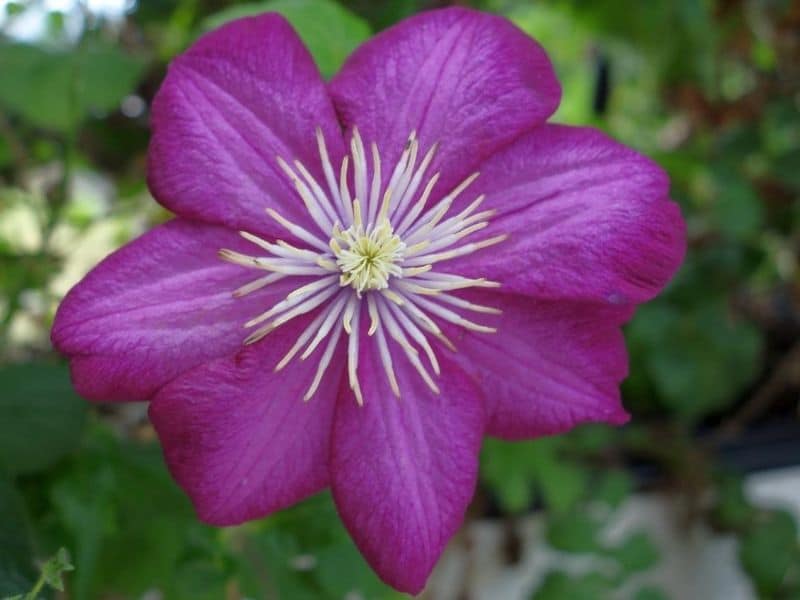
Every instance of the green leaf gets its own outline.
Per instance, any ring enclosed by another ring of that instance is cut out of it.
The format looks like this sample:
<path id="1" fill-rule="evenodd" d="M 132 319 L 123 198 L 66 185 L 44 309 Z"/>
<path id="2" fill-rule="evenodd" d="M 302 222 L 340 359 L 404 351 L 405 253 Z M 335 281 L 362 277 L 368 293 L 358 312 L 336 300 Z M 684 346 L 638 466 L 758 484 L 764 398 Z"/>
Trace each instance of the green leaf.
<path id="1" fill-rule="evenodd" d="M 752 237 L 761 230 L 763 221 L 763 209 L 760 198 L 749 184 L 734 174 L 728 173 L 719 176 L 718 183 L 719 188 L 713 208 L 713 216 L 717 226 L 722 232 L 734 238 L 745 239 Z"/>
<path id="2" fill-rule="evenodd" d="M 316 570 L 316 574 L 323 588 L 328 592 L 327 597 L 338 598 L 358 597 L 365 598 L 384 598 L 401 596 L 390 591 L 378 578 L 365 561 L 349 537 L 343 536 L 339 543 L 320 549 L 317 553 L 319 563 Z"/>
<path id="3" fill-rule="evenodd" d="M 16 595 L 10 598 L 4 596 L 5 600 L 39 600 L 39 594 L 46 585 L 61 592 L 65 590 L 62 576 L 64 572 L 75 570 L 70 561 L 69 554 L 65 548 L 60 548 L 57 553 L 42 564 L 39 577 L 27 593 L 20 595 Z"/>
<path id="4" fill-rule="evenodd" d="M 488 438 L 484 444 L 481 462 L 481 477 L 497 495 L 499 502 L 507 512 L 520 512 L 530 507 L 537 491 L 548 508 L 558 512 L 569 511 L 585 492 L 587 476 L 585 469 L 578 463 L 564 459 L 560 454 L 565 442 L 563 438 L 542 438 L 534 441 L 509 443 Z"/>
<path id="5" fill-rule="evenodd" d="M 548 574 L 540 587 L 533 596 L 533 600 L 596 600 L 600 598 L 607 598 L 612 589 L 609 583 L 600 573 L 590 573 L 578 576 L 573 576 L 560 571 L 553 571 Z"/>
<path id="6" fill-rule="evenodd" d="M 74 566 L 71 564 L 69 555 L 66 549 L 62 547 L 57 551 L 56 555 L 51 558 L 44 563 L 41 569 L 42 577 L 45 583 L 55 589 L 60 591 L 64 591 L 64 586 L 62 576 L 64 572 L 70 571 L 74 570 Z"/>
<path id="7" fill-rule="evenodd" d="M 654 383 L 664 404 L 685 420 L 695 420 L 734 401 L 737 393 L 750 383 L 759 370 L 763 343 L 761 334 L 755 326 L 743 320 L 733 318 L 724 299 L 711 298 L 685 310 L 679 310 L 663 303 L 655 303 L 642 307 L 638 312 L 629 330 L 633 354 L 640 353 L 648 373 Z"/>
<path id="8" fill-rule="evenodd" d="M 548 541 L 553 548 L 567 552 L 584 553 L 601 551 L 602 547 L 598 540 L 599 535 L 602 525 L 600 521 L 584 511 L 561 515 L 551 518 L 548 524 L 547 535 Z"/>
<path id="9" fill-rule="evenodd" d="M 126 53 L 118 47 L 92 41 L 87 43 L 87 47 L 69 52 L 57 52 L 26 44 L 0 44 L 0 70 L 3 74 L 4 85 L 0 86 L 0 105 L 28 120 L 33 125 L 62 132 L 70 131 L 92 112 L 104 112 L 115 109 L 123 98 L 133 90 L 145 66 L 144 61 Z"/>
<path id="10" fill-rule="evenodd" d="M 609 470 L 604 472 L 600 475 L 596 484 L 590 487 L 589 492 L 592 498 L 601 501 L 613 509 L 618 508 L 621 504 L 630 494 L 633 487 L 633 482 L 630 475 L 627 472 L 619 470 Z"/>
<path id="11" fill-rule="evenodd" d="M 660 556 L 658 550 L 645 532 L 636 532 L 612 550 L 612 554 L 620 564 L 623 574 L 627 575 L 634 572 L 647 570 L 657 564 Z"/>
<path id="12" fill-rule="evenodd" d="M 560 461 L 554 456 L 550 456 L 535 466 L 538 486 L 546 506 L 556 513 L 567 511 L 573 507 L 584 493 L 586 482 L 586 473 L 584 469 L 576 464 L 565 460 Z"/>
<path id="13" fill-rule="evenodd" d="M 67 131 L 73 122 L 73 112 L 67 101 L 73 69 L 69 56 L 62 53 L 51 53 L 34 46 L 19 44 L 0 46 L 0 69 L 9 85 L 0 86 L 0 104 L 30 121 L 33 125 Z"/>
<path id="14" fill-rule="evenodd" d="M 107 591 L 130 597 L 140 597 L 157 583 L 165 596 L 179 600 L 223 596 L 221 591 L 232 567 L 220 557 L 222 551 L 217 542 L 218 531 L 199 523 L 188 500 L 171 479 L 164 463 L 160 448 L 156 445 L 120 441 L 109 431 L 98 426 L 93 428 L 78 459 L 62 472 L 52 489 L 52 502 L 64 527 L 71 536 L 77 571 L 71 587 L 75 599 L 100 597 Z M 175 574 L 183 571 L 201 573 L 208 583 L 203 596 Z"/>
<path id="15" fill-rule="evenodd" d="M 82 466 L 78 474 L 69 473 L 57 482 L 52 491 L 52 502 L 62 523 L 71 536 L 75 553 L 75 561 L 78 567 L 72 588 L 73 595 L 78 600 L 91 599 L 98 562 L 102 556 L 102 544 L 104 537 L 113 531 L 115 516 L 115 507 L 110 501 L 114 478 L 113 470 L 109 465 L 97 471 Z"/>
<path id="16" fill-rule="evenodd" d="M 775 158 L 772 163 L 772 171 L 775 177 L 782 181 L 785 185 L 793 187 L 796 190 L 800 190 L 800 171 L 797 167 L 800 162 L 800 148 L 789 151 Z"/>
<path id="17" fill-rule="evenodd" d="M 0 477 L 0 598 L 26 592 L 31 588 L 36 578 L 33 553 L 27 521 L 27 517 L 23 501 L 10 480 Z"/>
<path id="18" fill-rule="evenodd" d="M 19 2 L 15 2 L 11 1 L 6 4 L 5 9 L 6 15 L 9 17 L 15 17 L 21 15 L 25 11 L 26 7 L 23 3 Z"/>
<path id="19" fill-rule="evenodd" d="M 667 596 L 665 592 L 658 588 L 653 586 L 643 586 L 633 596 L 632 600 L 669 600 L 669 596 Z"/>
<path id="20" fill-rule="evenodd" d="M 590 423 L 578 426 L 567 434 L 569 448 L 574 451 L 582 453 L 599 453 L 615 443 L 617 428 L 602 424 Z"/>
<path id="21" fill-rule="evenodd" d="M 323 76 L 328 78 L 335 74 L 352 51 L 370 36 L 371 32 L 367 23 L 331 0 L 273 0 L 265 2 L 259 2 L 239 5 L 228 8 L 209 17 L 203 23 L 205 30 L 210 30 L 234 19 L 269 12 L 277 12 L 283 15 L 293 26 L 313 56 Z"/>
<path id="22" fill-rule="evenodd" d="M 0 465 L 15 473 L 30 473 L 50 466 L 76 447 L 80 439 L 86 418 L 86 405 L 75 393 L 70 382 L 68 370 L 65 366 L 47 363 L 30 363 L 0 367 L 0 451 Z"/>
<path id="23" fill-rule="evenodd" d="M 486 439 L 483 446 L 480 463 L 480 477 L 496 495 L 501 506 L 506 512 L 515 513 L 528 509 L 532 505 L 534 494 L 530 458 L 536 451 L 534 442 L 527 442 L 511 443 L 493 439 Z"/>
<path id="24" fill-rule="evenodd" d="M 78 94 L 79 110 L 84 114 L 90 112 L 104 112 L 116 110 L 124 98 L 134 90 L 146 67 L 146 62 L 143 58 L 126 53 L 117 45 L 93 43 L 84 52 L 79 51 L 75 59 L 79 76 L 78 85 Z"/>
<path id="25" fill-rule="evenodd" d="M 716 490 L 717 503 L 714 507 L 712 516 L 716 524 L 722 528 L 736 530 L 744 528 L 751 520 L 755 514 L 755 510 L 746 497 L 741 479 L 733 476 L 724 476 L 718 478 Z"/>
<path id="26" fill-rule="evenodd" d="M 753 528 L 741 538 L 739 556 L 742 565 L 752 579 L 759 591 L 765 596 L 770 596 L 779 589 L 790 566 L 800 558 L 800 549 L 798 549 L 798 536 L 797 525 L 792 515 L 784 511 L 764 512 L 756 522 Z"/>
<path id="27" fill-rule="evenodd" d="M 226 585 L 228 581 L 228 573 L 220 566 L 219 561 L 214 561 L 210 559 L 202 558 L 190 560 L 186 562 L 181 562 L 175 571 L 166 577 L 165 582 L 172 581 L 174 585 L 174 589 L 169 597 L 178 600 L 215 600 L 231 596 L 226 594 Z"/>
<path id="28" fill-rule="evenodd" d="M 561 8 L 551 3 L 537 2 L 518 2 L 513 4 L 510 16 L 514 23 L 548 49 L 557 48 L 557 52 L 550 53 L 561 82 L 566 92 L 553 118 L 559 122 L 585 125 L 591 118 L 591 102 L 594 84 L 591 61 L 586 60 L 586 47 L 591 44 L 595 34 L 569 15 Z M 564 36 L 561 32 L 569 30 L 570 35 Z"/>
<path id="29" fill-rule="evenodd" d="M 243 592 L 249 596 L 289 598 L 300 600 L 323 598 L 342 598 L 357 597 L 375 600 L 406 597 L 389 588 L 379 580 L 360 554 L 341 523 L 330 495 L 323 493 L 270 517 L 246 538 L 246 554 L 249 558 L 242 566 Z"/>

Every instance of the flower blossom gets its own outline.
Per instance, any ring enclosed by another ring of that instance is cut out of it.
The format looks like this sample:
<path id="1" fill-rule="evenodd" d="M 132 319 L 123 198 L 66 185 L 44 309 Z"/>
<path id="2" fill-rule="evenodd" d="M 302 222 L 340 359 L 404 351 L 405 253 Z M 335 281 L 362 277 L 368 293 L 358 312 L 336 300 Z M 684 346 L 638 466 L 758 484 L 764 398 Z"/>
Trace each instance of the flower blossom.
<path id="1" fill-rule="evenodd" d="M 479 448 L 484 434 L 514 440 L 558 433 L 584 422 L 624 423 L 628 417 L 620 401 L 619 384 L 627 372 L 627 359 L 621 330 L 637 305 L 654 297 L 676 271 L 684 252 L 684 226 L 678 207 L 668 199 L 668 178 L 655 163 L 594 130 L 545 123 L 560 101 L 560 88 L 544 50 L 506 19 L 456 7 L 419 14 L 383 32 L 357 49 L 329 84 L 323 81 L 308 51 L 282 16 L 268 14 L 234 21 L 206 35 L 173 62 L 153 105 L 147 181 L 155 198 L 177 215 L 109 256 L 69 293 L 58 310 L 52 334 L 54 345 L 69 358 L 75 387 L 87 398 L 101 401 L 146 400 L 171 473 L 191 498 L 202 521 L 226 526 L 265 516 L 328 487 L 346 527 L 370 565 L 389 585 L 413 593 L 420 591 L 446 543 L 460 525 L 476 484 Z"/>

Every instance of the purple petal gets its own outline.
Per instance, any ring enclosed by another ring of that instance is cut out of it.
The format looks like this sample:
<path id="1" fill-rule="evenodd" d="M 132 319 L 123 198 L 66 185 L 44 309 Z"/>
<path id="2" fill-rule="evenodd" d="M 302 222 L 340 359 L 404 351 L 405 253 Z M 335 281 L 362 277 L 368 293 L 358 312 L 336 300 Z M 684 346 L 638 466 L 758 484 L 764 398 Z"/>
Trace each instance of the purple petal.
<path id="1" fill-rule="evenodd" d="M 281 281 L 241 298 L 234 298 L 231 292 L 266 273 L 223 262 L 216 254 L 220 248 L 229 248 L 248 253 L 255 247 L 233 232 L 219 227 L 180 220 L 175 220 L 152 230 L 106 258 L 72 289 L 60 305 L 51 334 L 54 347 L 72 359 L 73 380 L 79 392 L 87 398 L 98 400 L 145 400 L 162 385 L 182 372 L 211 359 L 237 352 L 247 334 L 243 324 L 281 299 L 287 293 L 287 284 Z"/>
<path id="2" fill-rule="evenodd" d="M 685 226 L 678 206 L 668 199 L 669 182 L 666 175 L 654 162 L 594 130 L 547 124 L 530 133 L 486 162 L 471 194 L 463 198 L 462 203 L 470 201 L 479 193 L 487 193 L 487 198 L 481 208 L 497 211 L 484 235 L 509 234 L 509 239 L 487 251 L 482 251 L 445 263 L 447 269 L 466 276 L 485 277 L 503 283 L 502 291 L 522 293 L 540 298 L 588 300 L 617 304 L 642 302 L 655 296 L 673 275 L 682 261 L 685 250 Z"/>
<path id="3" fill-rule="evenodd" d="M 359 372 L 364 396 L 364 406 L 358 406 L 350 390 L 345 385 L 337 403 L 331 448 L 331 482 L 334 499 L 346 527 L 369 563 L 382 579 L 399 590 L 414 594 L 419 592 L 447 542 L 462 523 L 465 511 L 474 491 L 477 469 L 477 460 L 484 424 L 482 401 L 466 374 L 448 360 L 441 365 L 446 376 L 439 379 L 441 394 L 432 393 L 402 355 L 392 353 L 402 396 L 399 400 L 391 391 L 376 352 L 361 351 Z"/>
<path id="4" fill-rule="evenodd" d="M 325 487 L 328 483 L 327 457 L 335 397 L 343 370 L 343 354 L 335 355 L 315 396 L 308 403 L 301 400 L 315 372 L 311 362 L 292 361 L 279 373 L 274 372 L 275 366 L 310 320 L 304 317 L 293 320 L 277 329 L 265 340 L 240 352 L 237 356 L 211 362 L 187 373 L 163 388 L 150 405 L 150 417 L 161 441 L 171 474 L 191 498 L 201 520 L 214 525 L 230 525 L 261 517 L 293 504 Z"/>
<path id="5" fill-rule="evenodd" d="M 366 141 L 377 141 L 387 164 L 394 164 L 412 130 L 416 130 L 424 150 L 436 142 L 442 144 L 430 172 L 443 168 L 439 189 L 446 190 L 472 172 L 481 161 L 525 131 L 545 121 L 555 110 L 560 100 L 560 88 L 547 55 L 537 43 L 504 18 L 462 8 L 427 11 L 408 19 L 376 36 L 356 50 L 329 86 L 340 116 L 347 127 L 357 126 Z"/>
<path id="6" fill-rule="evenodd" d="M 286 235 L 264 212 L 271 207 L 299 224 L 309 223 L 307 212 L 275 159 L 279 155 L 288 161 L 298 158 L 320 182 L 323 177 L 316 145 L 315 126 L 321 126 L 334 161 L 342 154 L 341 132 L 329 97 L 311 56 L 289 24 L 276 13 L 233 21 L 199 39 L 187 52 L 174 60 L 153 104 L 153 132 L 148 159 L 148 182 L 156 200 L 180 215 L 266 235 Z"/>
<path id="7" fill-rule="evenodd" d="M 619 425 L 627 421 L 628 416 L 620 402 L 619 384 L 627 374 L 627 355 L 620 325 L 629 319 L 632 308 L 583 303 L 542 301 L 523 296 L 474 292 L 463 294 L 471 300 L 503 310 L 502 315 L 481 317 L 481 322 L 498 328 L 495 334 L 474 333 L 463 329 L 448 332 L 458 348 L 455 358 L 475 377 L 485 394 L 488 417 L 487 433 L 507 439 L 523 439 L 564 432 L 581 423 L 602 422 Z"/>

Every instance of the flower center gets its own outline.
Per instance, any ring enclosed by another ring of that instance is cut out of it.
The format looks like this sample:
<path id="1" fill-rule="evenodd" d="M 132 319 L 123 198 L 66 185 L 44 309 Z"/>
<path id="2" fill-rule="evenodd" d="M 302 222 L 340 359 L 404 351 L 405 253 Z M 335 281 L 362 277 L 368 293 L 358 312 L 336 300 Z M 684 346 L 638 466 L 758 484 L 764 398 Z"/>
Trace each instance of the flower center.
<path id="1" fill-rule="evenodd" d="M 340 286 L 352 286 L 360 298 L 363 291 L 387 289 L 390 277 L 402 277 L 401 265 L 406 246 L 395 232 L 388 220 L 384 218 L 377 226 L 369 226 L 365 229 L 362 222 L 359 208 L 358 220 L 351 227 L 344 231 L 335 226 L 329 245 L 333 252 L 341 272 L 339 280 Z"/>
<path id="2" fill-rule="evenodd" d="M 281 240 L 268 241 L 245 231 L 240 234 L 267 254 L 248 255 L 222 248 L 220 257 L 232 263 L 268 272 L 233 292 L 235 298 L 253 293 L 283 278 L 301 276 L 305 279 L 281 301 L 243 325 L 252 330 L 243 343 L 254 344 L 286 322 L 306 313 L 318 313 L 275 368 L 280 370 L 299 353 L 302 360 L 311 356 L 320 345 L 324 347 L 312 382 L 303 399 L 309 400 L 316 392 L 338 346 L 343 332 L 347 334 L 347 369 L 350 386 L 359 405 L 364 401 L 358 377 L 374 375 L 359 373 L 359 345 L 371 337 L 392 391 L 400 397 L 390 339 L 433 392 L 439 391 L 429 368 L 438 376 L 440 368 L 434 346 L 456 349 L 438 325 L 443 322 L 476 332 L 491 333 L 496 330 L 469 319 L 463 313 L 498 314 L 495 308 L 470 302 L 457 294 L 460 289 L 500 285 L 482 278 L 474 279 L 441 270 L 440 264 L 501 242 L 508 236 L 501 234 L 465 243 L 461 241 L 487 227 L 493 211 L 478 211 L 485 196 L 480 195 L 455 215 L 448 215 L 455 201 L 478 176 L 475 172 L 437 201 L 428 205 L 440 173 L 435 173 L 422 185 L 438 146 L 434 144 L 420 159 L 420 142 L 413 131 L 387 182 L 382 178 L 380 154 L 376 144 L 371 144 L 371 165 L 360 134 L 354 128 L 350 143 L 350 155 L 343 158 L 337 179 L 320 129 L 316 132 L 324 183 L 320 184 L 302 163 L 277 160 L 309 212 L 307 227 L 291 222 L 273 209 L 266 210 L 301 246 Z M 369 320 L 365 338 L 361 332 L 362 314 Z"/>

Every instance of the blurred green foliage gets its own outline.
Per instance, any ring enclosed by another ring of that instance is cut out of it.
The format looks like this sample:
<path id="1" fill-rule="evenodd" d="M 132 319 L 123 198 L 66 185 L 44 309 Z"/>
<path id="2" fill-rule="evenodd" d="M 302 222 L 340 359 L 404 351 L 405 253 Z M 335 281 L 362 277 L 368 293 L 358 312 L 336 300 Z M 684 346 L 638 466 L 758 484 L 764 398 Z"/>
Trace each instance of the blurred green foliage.
<path id="1" fill-rule="evenodd" d="M 0 379 L 3 383 L 3 393 L 0 399 L 0 412 L 4 417 L 0 427 L 0 467 L 13 474 L 34 473 L 55 464 L 76 446 L 81 439 L 87 410 L 86 403 L 73 391 L 66 366 L 42 363 L 26 363 L 0 367 Z"/>
<path id="2" fill-rule="evenodd" d="M 7 109 L 16 113 L 35 126 L 64 133 L 72 131 L 86 118 L 92 115 L 101 116 L 118 107 L 121 101 L 136 85 L 145 65 L 143 60 L 112 45 L 88 38 L 78 49 L 62 50 L 46 49 L 33 45 L 11 43 L 0 46 L 0 71 L 15 85 L 5 85 L 0 88 L 0 101 Z"/>
<path id="3" fill-rule="evenodd" d="M 293 25 L 313 56 L 323 76 L 330 79 L 356 47 L 370 37 L 371 31 L 367 23 L 331 0 L 271 0 L 264 2 L 258 2 L 235 5 L 212 15 L 203 22 L 203 29 L 213 29 L 230 20 L 270 11 L 279 13 L 286 17 Z"/>
<path id="4" fill-rule="evenodd" d="M 472 513 L 496 515 L 512 524 L 535 507 L 543 525 L 540 544 L 561 556 L 586 557 L 591 567 L 578 572 L 560 568 L 548 571 L 531 594 L 535 599 L 670 598 L 670 593 L 638 577 L 655 567 L 664 553 L 644 529 L 611 539 L 608 529 L 634 490 L 657 474 L 657 484 L 679 498 L 688 520 L 737 537 L 739 561 L 760 598 L 800 598 L 800 553 L 796 520 L 787 512 L 755 506 L 745 494 L 741 477 L 721 464 L 720 450 L 755 424 L 796 418 L 800 365 L 800 55 L 796 41 L 800 11 L 790 0 L 659 0 L 637 3 L 567 0 L 476 0 L 467 4 L 506 15 L 548 49 L 565 91 L 556 121 L 597 126 L 657 159 L 670 173 L 673 197 L 682 205 L 689 227 L 689 250 L 684 267 L 664 295 L 640 309 L 626 330 L 632 368 L 623 393 L 634 418 L 624 429 L 586 426 L 564 436 L 517 443 L 487 440 L 482 453 L 481 486 Z M 169 476 L 142 411 L 134 407 L 89 407 L 71 391 L 67 370 L 49 348 L 48 331 L 57 302 L 69 286 L 105 254 L 168 215 L 148 197 L 144 181 L 148 105 L 171 58 L 207 30 L 233 18 L 266 10 L 281 11 L 296 27 L 326 78 L 334 74 L 350 52 L 370 35 L 422 9 L 448 3 L 423 0 L 271 0 L 245 3 L 221 0 L 139 0 L 124 16 L 93 12 L 83 4 L 47 14 L 41 1 L 0 2 L 0 239 L 0 572 L 0 597 L 30 594 L 48 598 L 70 563 L 60 548 L 67 547 L 76 569 L 64 577 L 69 598 L 137 598 L 157 589 L 168 599 L 398 597 L 375 578 L 343 530 L 329 496 L 321 495 L 263 521 L 223 530 L 202 526 Z M 38 13 L 40 27 L 24 26 Z"/>

